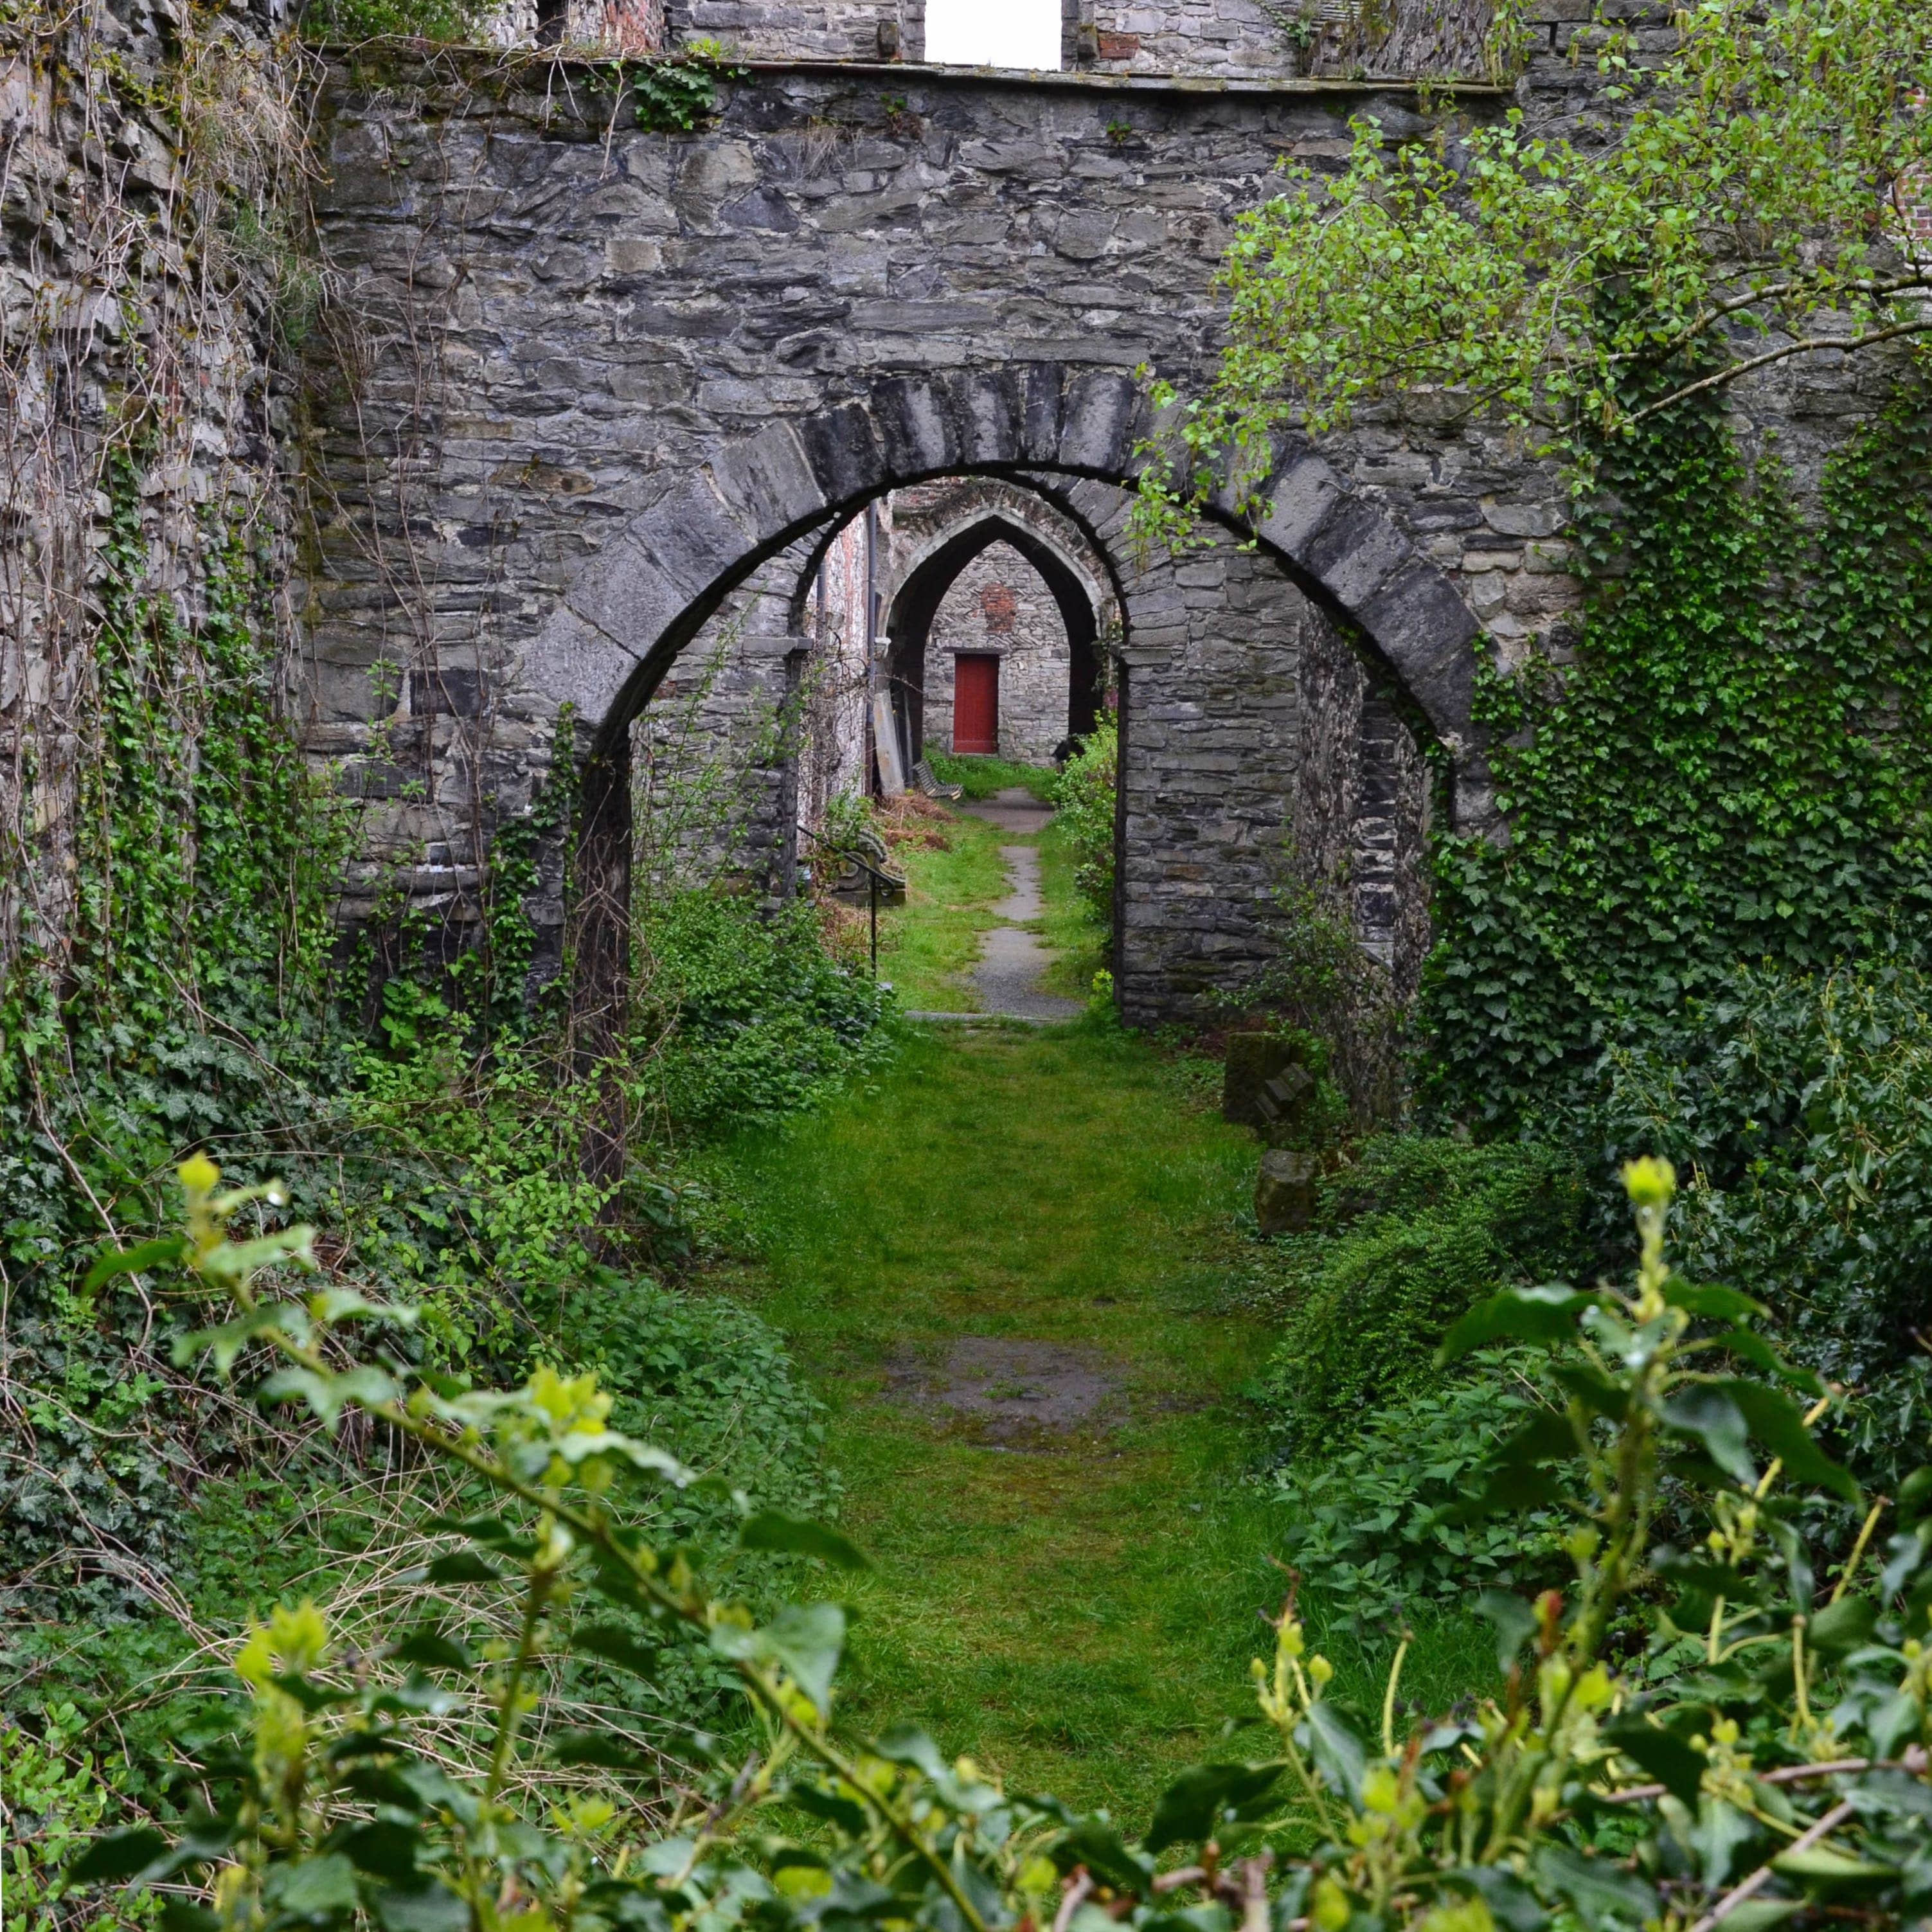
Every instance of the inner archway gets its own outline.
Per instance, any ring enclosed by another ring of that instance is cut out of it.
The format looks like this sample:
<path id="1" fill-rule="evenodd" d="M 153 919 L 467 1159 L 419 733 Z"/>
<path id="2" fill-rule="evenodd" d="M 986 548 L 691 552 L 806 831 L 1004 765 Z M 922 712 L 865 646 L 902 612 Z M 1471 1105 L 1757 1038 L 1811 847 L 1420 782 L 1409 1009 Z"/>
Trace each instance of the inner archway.
<path id="1" fill-rule="evenodd" d="M 1074 523 L 1040 497 L 1008 484 L 930 485 L 904 494 L 910 519 L 923 517 L 923 541 L 909 557 L 887 610 L 888 673 L 896 712 L 910 759 L 922 757 L 930 740 L 940 749 L 996 752 L 1023 764 L 1046 763 L 1094 728 L 1108 671 L 1099 647 L 1102 627 L 1118 632 L 1118 615 L 1105 562 Z M 954 686 L 956 659 L 963 656 L 991 670 L 995 698 L 993 737 L 958 736 Z"/>

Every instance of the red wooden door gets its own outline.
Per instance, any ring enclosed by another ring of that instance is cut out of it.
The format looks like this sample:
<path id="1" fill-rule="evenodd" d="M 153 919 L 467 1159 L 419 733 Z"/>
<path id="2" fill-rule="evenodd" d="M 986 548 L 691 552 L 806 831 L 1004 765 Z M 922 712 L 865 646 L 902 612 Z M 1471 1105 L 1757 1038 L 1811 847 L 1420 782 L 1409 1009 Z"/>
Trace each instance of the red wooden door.
<path id="1" fill-rule="evenodd" d="M 999 656 L 994 653 L 956 653 L 955 665 L 952 749 L 956 753 L 992 754 L 998 752 Z"/>

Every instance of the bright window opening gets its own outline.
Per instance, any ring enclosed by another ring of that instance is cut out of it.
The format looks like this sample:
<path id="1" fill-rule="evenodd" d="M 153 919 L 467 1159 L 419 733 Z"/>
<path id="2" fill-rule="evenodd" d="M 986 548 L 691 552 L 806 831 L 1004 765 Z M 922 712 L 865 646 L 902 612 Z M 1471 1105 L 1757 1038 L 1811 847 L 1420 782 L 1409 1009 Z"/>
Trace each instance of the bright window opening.
<path id="1" fill-rule="evenodd" d="M 1054 70 L 1060 67 L 1061 14 L 1059 0 L 927 0 L 926 57 L 928 62 Z"/>

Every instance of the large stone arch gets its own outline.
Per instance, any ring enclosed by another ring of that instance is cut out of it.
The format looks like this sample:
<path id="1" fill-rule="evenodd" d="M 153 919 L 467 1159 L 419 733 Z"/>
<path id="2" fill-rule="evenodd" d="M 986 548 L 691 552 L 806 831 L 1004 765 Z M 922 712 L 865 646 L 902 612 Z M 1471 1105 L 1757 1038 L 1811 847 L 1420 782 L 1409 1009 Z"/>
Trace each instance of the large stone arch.
<path id="1" fill-rule="evenodd" d="M 545 704 L 573 707 L 592 760 L 610 758 L 625 728 L 705 620 L 761 563 L 801 537 L 894 489 L 944 476 L 1082 478 L 1130 488 L 1154 422 L 1142 389 L 1130 376 L 1040 361 L 958 376 L 893 376 L 863 385 L 862 394 L 817 412 L 772 424 L 676 476 L 571 583 L 524 660 L 524 682 Z M 1454 763 L 1456 817 L 1466 824 L 1487 810 L 1472 710 L 1479 623 L 1451 580 L 1422 553 L 1387 509 L 1353 491 L 1318 451 L 1290 442 L 1241 500 L 1220 492 L 1208 514 L 1266 551 L 1317 604 L 1353 629 L 1388 669 Z"/>
<path id="2" fill-rule="evenodd" d="M 984 374 L 883 378 L 830 409 L 772 424 L 678 475 L 604 548 L 566 591 L 524 662 L 524 676 L 539 702 L 573 707 L 586 759 L 578 1004 L 589 1013 L 618 1008 L 629 841 L 628 725 L 710 615 L 766 560 L 890 491 L 935 478 L 992 474 L 1044 491 L 1076 518 L 1082 488 L 1104 487 L 1118 502 L 1132 485 L 1154 421 L 1141 386 L 1127 376 L 1031 362 Z M 1208 508 L 1213 520 L 1273 560 L 1288 580 L 1370 653 L 1452 762 L 1451 811 L 1464 828 L 1484 821 L 1489 800 L 1472 712 L 1479 624 L 1451 580 L 1421 553 L 1388 512 L 1352 490 L 1316 451 L 1288 443 L 1251 490 L 1219 493 Z M 1132 622 L 1126 659 L 1150 667 L 1164 647 L 1168 626 Z"/>

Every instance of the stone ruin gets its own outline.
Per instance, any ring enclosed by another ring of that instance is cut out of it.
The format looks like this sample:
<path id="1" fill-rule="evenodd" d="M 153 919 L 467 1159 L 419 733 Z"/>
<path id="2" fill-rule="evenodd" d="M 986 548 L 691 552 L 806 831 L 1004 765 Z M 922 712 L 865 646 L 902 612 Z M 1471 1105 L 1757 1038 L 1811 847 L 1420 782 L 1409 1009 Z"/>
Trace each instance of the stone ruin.
<path id="1" fill-rule="evenodd" d="M 184 400 L 138 483 L 143 532 L 185 621 L 202 594 L 193 532 L 212 504 L 256 505 L 287 592 L 286 685 L 307 748 L 359 816 L 341 913 L 352 926 L 409 915 L 453 949 L 466 943 L 496 842 L 566 775 L 580 806 L 572 880 L 560 835 L 538 842 L 536 977 L 574 957 L 590 1007 L 613 990 L 633 865 L 688 861 L 693 833 L 658 823 L 652 786 L 694 763 L 733 801 L 723 862 L 772 895 L 796 878 L 799 837 L 841 790 L 873 783 L 882 731 L 904 763 L 950 737 L 950 674 L 960 650 L 1001 658 L 1018 754 L 1037 758 L 1053 725 L 1111 702 L 1121 729 L 1114 982 L 1134 1023 L 1202 1013 L 1267 961 L 1282 878 L 1321 879 L 1400 986 L 1413 985 L 1426 943 L 1426 828 L 1502 837 L 1472 700 L 1481 639 L 1504 666 L 1566 650 L 1575 601 L 1561 480 L 1517 440 L 1424 396 L 1316 443 L 1284 436 L 1252 495 L 1218 493 L 1190 549 L 1145 554 L 1128 525 L 1153 418 L 1144 370 L 1198 392 L 1210 374 L 1221 310 L 1214 278 L 1236 219 L 1269 193 L 1280 160 L 1336 166 L 1364 116 L 1396 140 L 1427 134 L 1453 75 L 1457 112 L 1572 116 L 1597 83 L 1568 54 L 1583 0 L 1529 0 L 1530 65 L 1513 91 L 1488 86 L 1478 55 L 1487 5 L 1403 0 L 1370 14 L 1334 0 L 1290 11 L 1250 0 L 1062 0 L 1058 64 L 1016 71 L 923 60 L 938 0 L 674 0 L 661 14 L 534 0 L 487 50 L 370 49 L 331 64 L 312 120 L 320 315 L 294 371 L 242 304 L 207 320 L 168 392 Z M 62 483 L 93 425 L 128 357 L 167 348 L 171 256 L 142 256 L 129 337 L 88 300 L 85 187 L 106 164 L 22 74 L 0 104 L 16 137 L 8 193 L 42 216 L 7 229 L 12 424 L 0 678 L 0 801 L 20 832 L 0 892 L 0 937 L 59 928 L 76 806 L 64 736 L 96 497 Z M 1747 441 L 1772 429 L 1799 490 L 1886 376 L 1880 365 L 1784 364 L 1734 398 Z M 704 42 L 729 54 L 711 109 L 687 132 L 638 124 L 613 47 L 678 55 Z M 161 234 L 174 218 L 169 126 L 123 105 L 113 153 L 126 207 Z M 128 72 L 152 70 L 172 29 L 129 0 L 111 35 Z M 264 47 L 269 20 L 236 12 L 237 44 Z"/>

